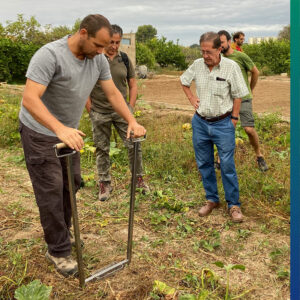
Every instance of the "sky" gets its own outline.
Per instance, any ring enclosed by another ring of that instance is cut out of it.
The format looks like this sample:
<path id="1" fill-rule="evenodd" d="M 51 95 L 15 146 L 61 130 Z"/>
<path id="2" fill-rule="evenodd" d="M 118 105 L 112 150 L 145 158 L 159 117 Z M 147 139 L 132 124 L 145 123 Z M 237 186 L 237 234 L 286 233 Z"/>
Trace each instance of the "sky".
<path id="1" fill-rule="evenodd" d="M 5 26 L 7 20 L 16 21 L 18 14 L 23 14 L 26 19 L 34 16 L 41 25 L 50 24 L 54 26 L 63 25 L 73 26 L 77 18 L 81 19 L 90 14 L 99 13 L 108 18 L 111 23 L 120 25 L 126 33 L 135 32 L 140 25 L 151 25 L 156 28 L 158 37 L 164 36 L 169 40 L 178 41 L 180 45 L 188 46 L 198 42 L 201 34 L 208 31 L 218 31 L 224 29 L 231 33 L 238 31 L 244 31 L 246 40 L 251 37 L 277 36 L 280 30 L 290 23 L 290 0 L 232 0 L 228 1 L 220 0 L 146 0 L 111 0 L 107 1 L 91 0 L 84 1 L 80 0 L 0 0 L 0 23 Z"/>

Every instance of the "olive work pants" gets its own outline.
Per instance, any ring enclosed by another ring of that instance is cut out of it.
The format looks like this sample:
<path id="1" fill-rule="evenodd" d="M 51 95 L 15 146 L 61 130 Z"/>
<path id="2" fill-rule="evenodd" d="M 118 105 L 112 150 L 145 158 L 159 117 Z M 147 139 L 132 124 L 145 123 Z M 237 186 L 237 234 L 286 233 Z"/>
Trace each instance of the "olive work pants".
<path id="1" fill-rule="evenodd" d="M 128 123 L 121 117 L 115 112 L 109 113 L 99 113 L 92 110 L 91 109 L 90 116 L 92 122 L 93 132 L 93 137 L 94 143 L 96 147 L 96 161 L 98 173 L 99 181 L 104 181 L 111 182 L 110 167 L 110 159 L 109 155 L 110 149 L 110 141 L 112 130 L 112 124 L 116 129 L 116 130 L 123 141 L 125 146 L 128 150 L 129 162 L 131 172 L 132 172 L 132 168 L 134 156 L 134 144 L 127 139 L 127 135 Z M 136 176 L 143 176 L 142 152 L 140 143 L 139 142 L 136 165 L 137 169 Z M 128 108 L 132 111 L 131 107 Z"/>
<path id="2" fill-rule="evenodd" d="M 53 146 L 61 141 L 56 137 L 49 136 L 35 132 L 20 122 L 19 129 L 25 157 L 26 164 L 30 177 L 39 211 L 41 224 L 43 228 L 45 240 L 47 244 L 50 255 L 57 257 L 65 257 L 71 254 L 71 248 L 69 232 L 71 225 L 71 218 L 72 214 L 70 202 L 70 198 L 67 173 L 66 161 L 65 157 L 61 158 L 57 158 Z M 72 156 L 75 186 L 76 191 L 79 189 L 81 180 L 80 171 L 80 155 L 77 153 Z"/>

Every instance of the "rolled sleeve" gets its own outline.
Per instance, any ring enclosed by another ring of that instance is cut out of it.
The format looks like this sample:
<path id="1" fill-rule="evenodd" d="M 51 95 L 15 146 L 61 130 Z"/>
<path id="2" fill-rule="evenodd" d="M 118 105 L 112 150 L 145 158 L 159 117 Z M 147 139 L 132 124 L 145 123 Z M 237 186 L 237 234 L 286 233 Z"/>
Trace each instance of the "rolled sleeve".
<path id="1" fill-rule="evenodd" d="M 234 64 L 233 67 L 231 74 L 231 95 L 233 99 L 237 98 L 241 98 L 249 94 L 249 91 L 244 80 L 242 73 L 239 66 L 236 64 Z"/>
<path id="2" fill-rule="evenodd" d="M 192 81 L 195 79 L 195 61 L 180 77 L 181 84 L 185 86 L 190 86 Z"/>

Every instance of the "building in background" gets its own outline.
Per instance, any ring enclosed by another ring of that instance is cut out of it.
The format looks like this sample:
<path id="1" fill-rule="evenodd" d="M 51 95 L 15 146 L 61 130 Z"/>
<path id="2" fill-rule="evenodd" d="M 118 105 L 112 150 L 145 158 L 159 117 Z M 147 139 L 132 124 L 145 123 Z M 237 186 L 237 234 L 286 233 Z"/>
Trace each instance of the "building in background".
<path id="1" fill-rule="evenodd" d="M 129 57 L 133 64 L 134 68 L 136 67 L 136 48 L 135 37 L 135 33 L 124 33 L 123 35 L 121 44 L 119 50 L 126 53 Z"/>
<path id="2" fill-rule="evenodd" d="M 248 40 L 248 44 L 258 44 L 264 41 L 265 42 L 269 42 L 271 40 L 275 41 L 276 39 L 277 41 L 277 37 L 249 37 Z"/>

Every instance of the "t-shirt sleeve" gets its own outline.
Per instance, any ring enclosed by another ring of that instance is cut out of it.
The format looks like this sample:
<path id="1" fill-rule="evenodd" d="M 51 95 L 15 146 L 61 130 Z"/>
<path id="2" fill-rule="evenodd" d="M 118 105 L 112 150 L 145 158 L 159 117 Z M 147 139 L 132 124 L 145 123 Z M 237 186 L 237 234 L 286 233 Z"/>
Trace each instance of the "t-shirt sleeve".
<path id="1" fill-rule="evenodd" d="M 248 71 L 252 70 L 255 65 L 254 63 L 249 56 L 243 53 L 242 52 L 243 56 L 243 62 L 247 70 L 250 70 Z"/>
<path id="2" fill-rule="evenodd" d="M 247 95 L 248 95 L 249 91 L 246 85 L 240 68 L 237 63 L 234 62 L 233 67 L 232 65 L 232 70 L 230 78 L 231 86 L 231 95 L 233 99 L 237 98 L 241 98 Z"/>
<path id="3" fill-rule="evenodd" d="M 107 60 L 104 55 L 105 54 L 100 54 L 99 56 L 100 58 L 98 66 L 99 65 L 100 72 L 98 80 L 108 80 L 112 78 L 108 61 Z"/>
<path id="4" fill-rule="evenodd" d="M 30 62 L 27 70 L 26 77 L 29 79 L 41 84 L 45 86 L 49 86 L 48 85 L 52 79 L 54 74 L 55 74 L 56 63 L 56 59 L 54 53 L 51 52 L 51 50 L 45 47 L 42 47 L 35 53 Z"/>
<path id="5" fill-rule="evenodd" d="M 195 62 L 180 76 L 180 80 L 182 84 L 182 85 L 186 86 L 190 86 L 192 81 L 195 79 Z"/>
<path id="6" fill-rule="evenodd" d="M 132 62 L 129 58 L 128 56 L 129 64 L 129 68 L 128 72 L 129 78 L 134 78 L 135 76 L 135 72 Z"/>

